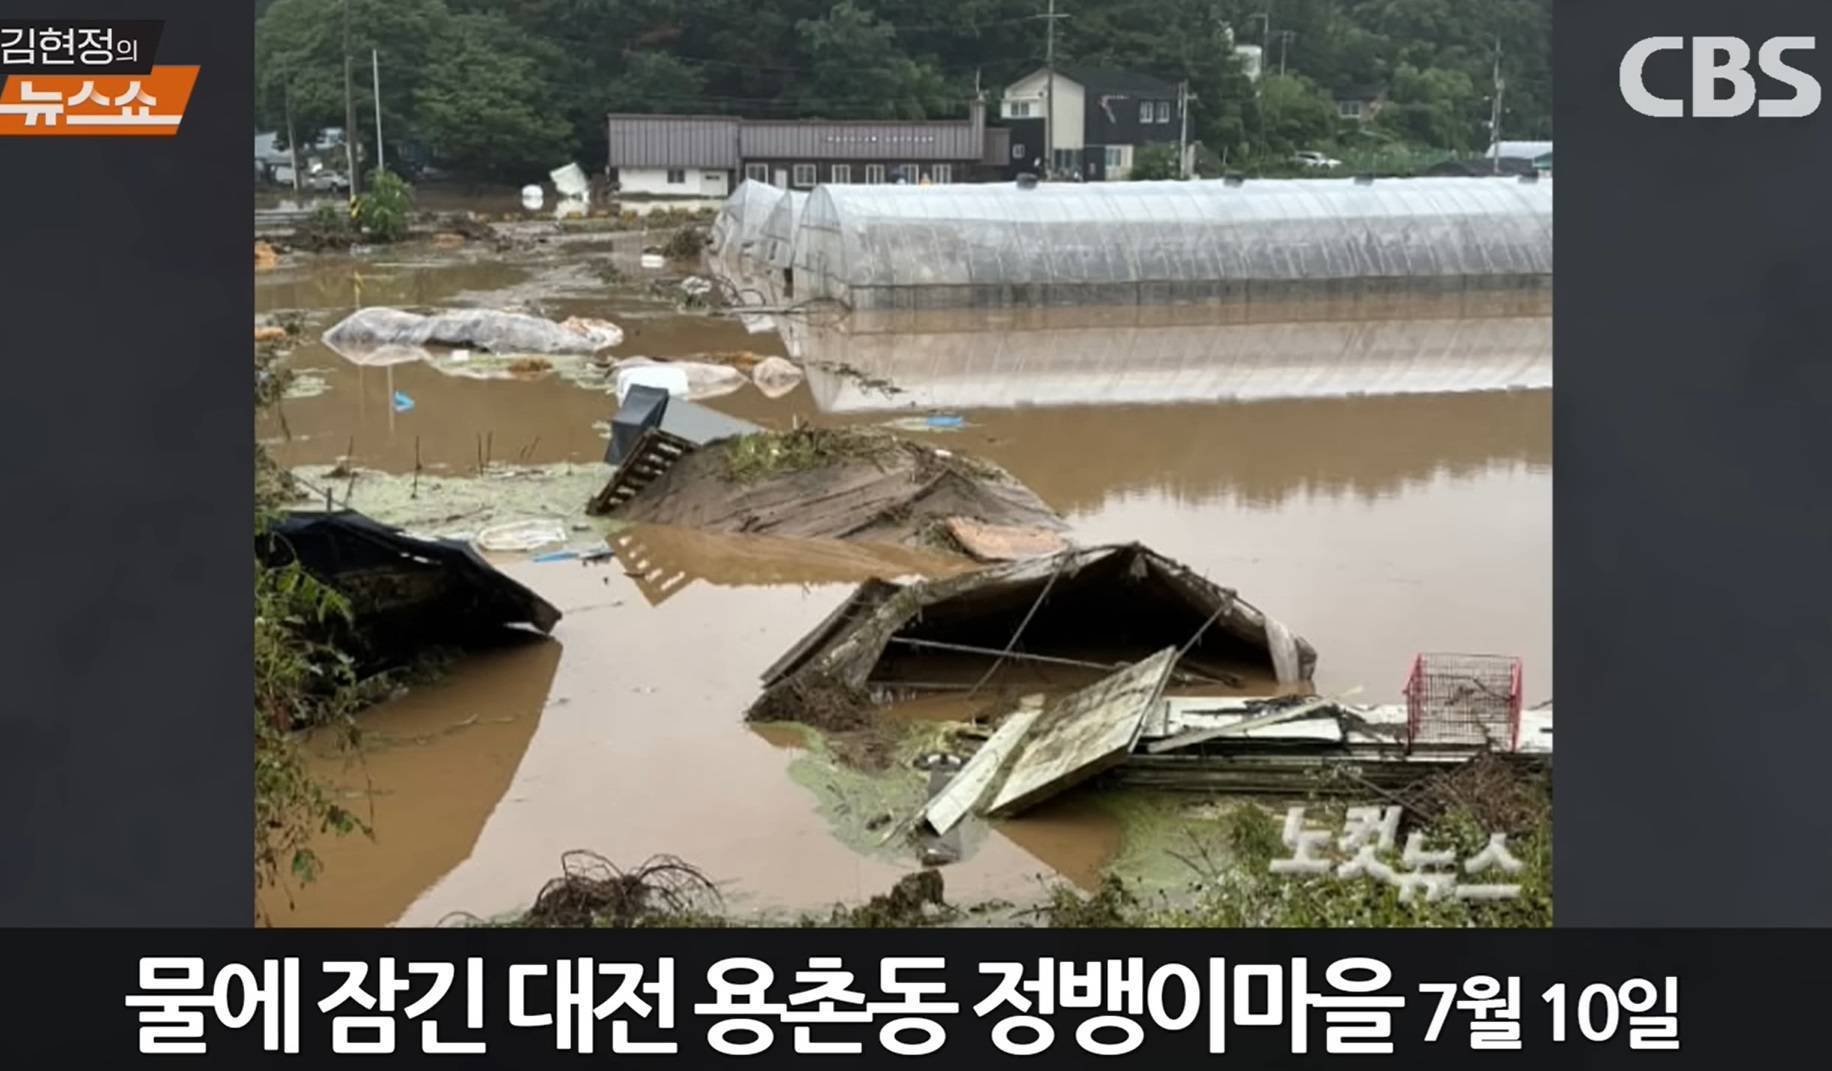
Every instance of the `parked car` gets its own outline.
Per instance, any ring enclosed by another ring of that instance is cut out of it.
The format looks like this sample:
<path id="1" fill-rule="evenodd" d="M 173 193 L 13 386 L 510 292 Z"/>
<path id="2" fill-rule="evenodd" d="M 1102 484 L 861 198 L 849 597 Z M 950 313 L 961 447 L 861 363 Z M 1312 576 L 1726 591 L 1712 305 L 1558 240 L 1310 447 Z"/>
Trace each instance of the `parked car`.
<path id="1" fill-rule="evenodd" d="M 304 180 L 305 188 L 313 191 L 326 192 L 346 192 L 349 188 L 349 179 L 341 173 L 327 169 L 308 174 Z"/>
<path id="2" fill-rule="evenodd" d="M 1341 166 L 1341 161 L 1330 157 L 1323 153 L 1315 151 L 1299 151 L 1293 156 L 1293 161 L 1306 167 L 1327 168 L 1335 168 Z"/>

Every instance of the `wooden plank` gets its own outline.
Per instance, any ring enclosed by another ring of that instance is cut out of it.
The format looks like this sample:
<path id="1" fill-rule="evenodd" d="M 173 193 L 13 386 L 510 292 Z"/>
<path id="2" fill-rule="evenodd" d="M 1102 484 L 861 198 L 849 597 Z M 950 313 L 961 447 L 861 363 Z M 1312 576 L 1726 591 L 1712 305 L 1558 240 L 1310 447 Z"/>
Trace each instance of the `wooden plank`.
<path id="1" fill-rule="evenodd" d="M 588 512 L 596 514 L 608 513 L 626 503 L 669 469 L 682 456 L 694 449 L 693 444 L 667 432 L 652 428 L 643 433 L 621 466 L 589 505 Z"/>
<path id="2" fill-rule="evenodd" d="M 1175 665 L 1177 649 L 1169 646 L 1149 658 L 1045 706 L 988 811 L 997 817 L 1012 815 L 1124 761 L 1137 739 L 1146 715 L 1161 698 Z"/>
<path id="3" fill-rule="evenodd" d="M 945 523 L 951 535 L 969 554 L 983 561 L 1010 561 L 1054 555 L 1068 549 L 1069 544 L 1061 533 L 1037 527 L 989 524 L 970 517 L 950 517 Z"/>
<path id="4" fill-rule="evenodd" d="M 1232 724 L 1216 728 L 1192 730 L 1148 743 L 1145 751 L 1154 754 L 1187 747 L 1218 738 L 1244 736 L 1256 729 L 1301 719 L 1314 712 L 1335 705 L 1335 699 L 1326 697 L 1244 718 Z"/>
<path id="5" fill-rule="evenodd" d="M 1010 714 L 987 741 L 978 749 L 944 790 L 929 801 L 919 817 L 919 821 L 926 821 L 937 834 L 945 834 L 980 801 L 993 786 L 1005 767 L 1007 759 L 1018 749 L 1042 712 L 1040 708 L 1018 710 Z"/>

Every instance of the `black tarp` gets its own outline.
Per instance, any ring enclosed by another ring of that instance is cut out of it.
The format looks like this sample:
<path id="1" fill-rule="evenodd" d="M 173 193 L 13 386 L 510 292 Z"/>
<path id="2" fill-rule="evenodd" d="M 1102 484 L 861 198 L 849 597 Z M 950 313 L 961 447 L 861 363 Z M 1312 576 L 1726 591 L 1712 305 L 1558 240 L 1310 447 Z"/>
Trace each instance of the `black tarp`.
<path id="1" fill-rule="evenodd" d="M 304 571 L 349 600 L 364 643 L 376 657 L 388 658 L 428 644 L 463 644 L 489 639 L 506 627 L 523 626 L 549 633 L 562 616 L 558 609 L 490 564 L 465 541 L 416 537 L 351 510 L 290 512 L 279 518 L 255 544 L 262 562 L 279 568 L 296 561 Z"/>

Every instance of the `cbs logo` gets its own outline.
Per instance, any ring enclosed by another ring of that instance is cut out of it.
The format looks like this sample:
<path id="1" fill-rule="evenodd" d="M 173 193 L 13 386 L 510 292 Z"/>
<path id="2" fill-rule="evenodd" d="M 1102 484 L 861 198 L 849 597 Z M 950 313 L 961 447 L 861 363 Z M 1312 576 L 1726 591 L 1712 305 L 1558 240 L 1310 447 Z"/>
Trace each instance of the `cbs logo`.
<path id="1" fill-rule="evenodd" d="M 1793 89 L 1792 97 L 1760 97 L 1755 77 L 1750 71 L 1751 45 L 1742 38 L 1727 36 L 1701 36 L 1688 39 L 1677 36 L 1655 36 L 1637 41 L 1624 55 L 1619 68 L 1619 87 L 1624 100 L 1640 114 L 1658 118 L 1675 118 L 1687 116 L 1687 100 L 1659 97 L 1647 90 L 1642 77 L 1647 62 L 1656 52 L 1690 49 L 1690 116 L 1700 118 L 1739 117 L 1754 109 L 1759 117 L 1798 118 L 1813 114 L 1821 102 L 1821 86 L 1814 77 L 1785 62 L 1784 53 L 1814 49 L 1815 37 L 1774 37 L 1762 43 L 1756 54 L 1756 66 L 1764 75 Z"/>

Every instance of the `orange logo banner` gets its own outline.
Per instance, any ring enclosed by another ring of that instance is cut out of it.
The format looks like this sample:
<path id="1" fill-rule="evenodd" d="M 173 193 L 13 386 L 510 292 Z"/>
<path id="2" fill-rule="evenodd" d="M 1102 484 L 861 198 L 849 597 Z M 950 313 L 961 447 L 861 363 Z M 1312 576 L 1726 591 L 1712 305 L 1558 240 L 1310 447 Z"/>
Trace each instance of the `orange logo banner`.
<path id="1" fill-rule="evenodd" d="M 144 75 L 9 75 L 0 94 L 0 136 L 167 136 L 176 135 L 200 70 L 199 66 L 156 66 Z"/>

